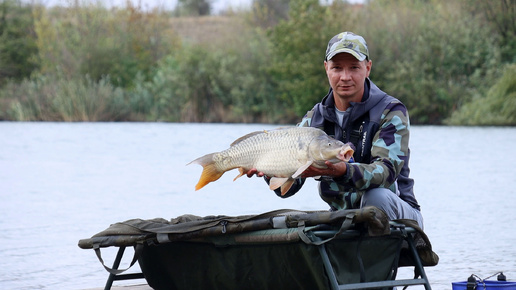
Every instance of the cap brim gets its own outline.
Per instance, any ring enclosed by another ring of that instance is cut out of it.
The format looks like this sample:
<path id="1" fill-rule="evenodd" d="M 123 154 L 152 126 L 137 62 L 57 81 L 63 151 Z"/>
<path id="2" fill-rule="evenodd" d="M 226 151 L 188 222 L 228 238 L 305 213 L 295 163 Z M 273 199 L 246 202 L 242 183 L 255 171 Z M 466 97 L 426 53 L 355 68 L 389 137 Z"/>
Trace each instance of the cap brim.
<path id="1" fill-rule="evenodd" d="M 367 57 L 365 54 L 359 53 L 354 50 L 346 48 L 344 48 L 332 52 L 326 56 L 326 60 L 330 60 L 331 59 L 336 55 L 340 53 L 348 53 L 354 56 L 357 60 L 362 61 L 366 59 Z"/>

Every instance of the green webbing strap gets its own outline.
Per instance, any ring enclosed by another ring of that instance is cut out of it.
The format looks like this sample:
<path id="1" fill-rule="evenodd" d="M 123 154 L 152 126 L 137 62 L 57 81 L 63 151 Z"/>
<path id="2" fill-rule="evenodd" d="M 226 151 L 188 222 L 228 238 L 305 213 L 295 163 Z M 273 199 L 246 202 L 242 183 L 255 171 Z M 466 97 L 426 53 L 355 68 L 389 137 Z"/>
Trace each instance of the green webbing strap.
<path id="1" fill-rule="evenodd" d="M 100 247 L 98 243 L 93 244 L 93 248 L 99 260 L 105 269 L 110 273 L 114 275 L 117 275 L 122 273 L 131 268 L 136 262 L 143 248 L 143 244 L 142 242 L 138 242 L 135 246 L 135 251 L 134 256 L 128 268 L 124 269 L 114 269 L 107 266 L 105 264 L 101 256 L 101 254 Z M 117 257 L 114 264 L 114 268 L 117 268 L 119 264 L 122 257 L 117 255 Z"/>
<path id="2" fill-rule="evenodd" d="M 337 233 L 332 237 L 329 238 L 325 240 L 312 241 L 306 234 L 305 231 L 305 222 L 303 221 L 299 221 L 298 226 L 298 234 L 302 241 L 306 243 L 307 244 L 316 245 L 318 246 L 328 242 L 332 240 L 339 235 L 345 231 L 349 229 L 350 229 L 353 224 L 353 219 L 355 215 L 355 212 L 351 212 L 346 215 L 344 221 L 343 221 L 341 226 Z"/>

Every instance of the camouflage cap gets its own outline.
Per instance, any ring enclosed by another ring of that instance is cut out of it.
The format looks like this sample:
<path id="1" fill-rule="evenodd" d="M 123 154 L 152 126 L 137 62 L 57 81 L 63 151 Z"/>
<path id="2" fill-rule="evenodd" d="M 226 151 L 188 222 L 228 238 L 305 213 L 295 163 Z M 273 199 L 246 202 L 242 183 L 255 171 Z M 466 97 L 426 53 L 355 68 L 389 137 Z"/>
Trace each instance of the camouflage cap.
<path id="1" fill-rule="evenodd" d="M 351 54 L 360 61 L 362 61 L 369 58 L 369 54 L 366 42 L 364 38 L 351 32 L 343 32 L 336 35 L 329 41 L 326 52 L 326 56 L 325 60 L 329 60 L 339 53 L 347 53 Z"/>

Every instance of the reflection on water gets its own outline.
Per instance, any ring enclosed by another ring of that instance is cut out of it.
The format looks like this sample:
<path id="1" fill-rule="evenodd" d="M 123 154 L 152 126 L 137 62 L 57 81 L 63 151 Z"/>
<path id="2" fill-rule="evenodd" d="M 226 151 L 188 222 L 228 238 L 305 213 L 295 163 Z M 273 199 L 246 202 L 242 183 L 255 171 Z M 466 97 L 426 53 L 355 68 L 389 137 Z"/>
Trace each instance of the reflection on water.
<path id="1" fill-rule="evenodd" d="M 0 286 L 4 289 L 82 289 L 102 286 L 107 276 L 92 251 L 78 249 L 77 242 L 106 228 L 112 223 L 133 218 L 171 218 L 187 213 L 203 216 L 214 214 L 236 215 L 253 214 L 283 208 L 318 210 L 328 208 L 319 198 L 313 181 L 308 182 L 301 192 L 288 199 L 277 198 L 259 178 L 231 180 L 238 174 L 234 170 L 199 191 L 193 191 L 202 170 L 198 165 L 185 166 L 188 162 L 204 154 L 225 149 L 236 138 L 252 131 L 275 128 L 271 125 L 124 123 L 16 123 L 2 122 L 0 126 L 0 212 Z M 510 280 L 516 280 L 516 231 L 512 225 L 516 217 L 516 182 L 515 173 L 516 155 L 510 154 L 516 141 L 516 128 L 416 127 L 412 128 L 411 146 L 412 152 L 411 167 L 416 183 L 416 194 L 425 216 L 425 228 L 440 259 L 440 265 L 426 269 L 434 289 L 451 289 L 451 281 L 462 281 L 474 273 L 484 278 L 502 270 Z M 412 270 L 402 268 L 400 275 L 407 278 L 412 276 Z M 115 253 L 104 251 L 108 262 Z"/>

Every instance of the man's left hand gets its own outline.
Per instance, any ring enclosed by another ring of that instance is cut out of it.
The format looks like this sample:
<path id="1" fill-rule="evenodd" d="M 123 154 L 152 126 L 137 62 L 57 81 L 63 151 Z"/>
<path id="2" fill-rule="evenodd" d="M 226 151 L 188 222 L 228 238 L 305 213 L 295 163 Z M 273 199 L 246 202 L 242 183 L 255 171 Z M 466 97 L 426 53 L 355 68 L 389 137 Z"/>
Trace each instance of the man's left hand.
<path id="1" fill-rule="evenodd" d="M 345 162 L 331 163 L 330 161 L 326 161 L 325 164 L 328 168 L 320 168 L 313 166 L 308 167 L 301 175 L 301 177 L 308 177 L 325 176 L 334 177 L 332 178 L 343 176 L 347 171 L 347 167 Z"/>

